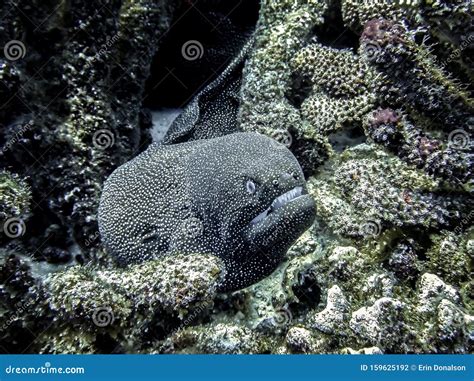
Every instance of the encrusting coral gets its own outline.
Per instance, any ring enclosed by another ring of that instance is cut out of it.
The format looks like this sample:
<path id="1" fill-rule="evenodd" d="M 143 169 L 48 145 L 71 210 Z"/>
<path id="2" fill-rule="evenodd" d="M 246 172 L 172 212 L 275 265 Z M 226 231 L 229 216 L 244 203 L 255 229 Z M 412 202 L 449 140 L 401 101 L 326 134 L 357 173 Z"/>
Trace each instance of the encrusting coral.
<path id="1" fill-rule="evenodd" d="M 30 213 L 31 193 L 28 183 L 26 181 L 16 174 L 3 171 L 0 174 L 0 219 L 3 221 L 11 217 L 25 216 Z"/>
<path id="2" fill-rule="evenodd" d="M 127 269 L 103 270 L 85 267 L 74 267 L 64 272 L 54 274 L 47 279 L 43 291 L 49 300 L 49 304 L 43 312 L 47 319 L 54 317 L 55 326 L 43 333 L 41 340 L 44 346 L 42 351 L 59 353 L 76 351 L 83 352 L 106 351 L 107 340 L 115 343 L 116 351 L 128 351 L 133 349 L 127 347 L 127 340 L 145 343 L 161 337 L 155 325 L 161 325 L 163 330 L 180 330 L 190 324 L 196 324 L 209 314 L 212 309 L 217 287 L 225 274 L 221 261 L 212 255 L 181 255 L 167 256 L 161 259 L 132 266 Z M 74 343 L 86 332 L 91 349 Z M 61 334 L 67 326 L 69 333 L 66 337 Z M 61 339 L 49 341 L 51 335 Z"/>

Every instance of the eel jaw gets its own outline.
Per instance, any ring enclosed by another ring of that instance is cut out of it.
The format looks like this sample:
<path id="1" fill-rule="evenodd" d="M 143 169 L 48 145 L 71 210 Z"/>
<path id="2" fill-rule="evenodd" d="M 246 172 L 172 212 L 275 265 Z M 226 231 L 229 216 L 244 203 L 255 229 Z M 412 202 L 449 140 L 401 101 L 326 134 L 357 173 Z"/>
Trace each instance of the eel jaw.
<path id="1" fill-rule="evenodd" d="M 296 187 L 276 198 L 268 208 L 257 216 L 249 223 L 244 231 L 245 242 L 247 242 L 251 251 L 258 252 L 270 253 L 273 260 L 279 261 L 287 250 L 298 238 L 304 231 L 310 227 L 314 220 L 316 215 L 316 210 L 315 203 L 311 196 L 307 193 L 303 187 Z"/>
<path id="2" fill-rule="evenodd" d="M 298 186 L 286 192 L 274 199 L 271 205 L 266 209 L 250 221 L 250 225 L 252 226 L 257 224 L 266 218 L 270 214 L 299 198 L 303 196 L 308 193 L 304 191 L 302 186 Z"/>

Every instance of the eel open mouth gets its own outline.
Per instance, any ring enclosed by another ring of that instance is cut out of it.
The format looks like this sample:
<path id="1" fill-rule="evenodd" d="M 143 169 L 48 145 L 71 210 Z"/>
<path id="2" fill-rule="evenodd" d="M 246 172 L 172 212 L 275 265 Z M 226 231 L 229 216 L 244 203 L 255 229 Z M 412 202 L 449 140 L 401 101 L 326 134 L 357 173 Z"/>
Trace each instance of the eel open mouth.
<path id="1" fill-rule="evenodd" d="M 266 218 L 268 215 L 284 206 L 307 193 L 308 192 L 303 192 L 303 186 L 297 186 L 289 191 L 284 193 L 273 200 L 272 204 L 266 209 L 261 213 L 254 218 L 250 223 L 250 225 L 254 225 Z"/>

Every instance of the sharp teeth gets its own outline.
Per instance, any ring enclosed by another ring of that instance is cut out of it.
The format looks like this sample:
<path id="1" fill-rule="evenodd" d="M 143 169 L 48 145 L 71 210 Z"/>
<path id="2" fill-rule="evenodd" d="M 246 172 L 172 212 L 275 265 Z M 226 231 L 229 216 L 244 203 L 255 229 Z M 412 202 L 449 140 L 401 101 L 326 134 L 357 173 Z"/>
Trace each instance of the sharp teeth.
<path id="1" fill-rule="evenodd" d="M 255 224 L 262 220 L 272 211 L 280 208 L 296 198 L 302 195 L 302 187 L 296 187 L 291 190 L 283 194 L 278 197 L 272 202 L 271 206 L 261 213 L 254 218 L 251 222 L 251 224 Z"/>
<path id="2" fill-rule="evenodd" d="M 299 197 L 302 193 L 302 187 L 295 187 L 295 188 L 283 194 L 275 199 L 270 207 L 274 210 L 279 208 L 283 206 L 297 197 Z"/>

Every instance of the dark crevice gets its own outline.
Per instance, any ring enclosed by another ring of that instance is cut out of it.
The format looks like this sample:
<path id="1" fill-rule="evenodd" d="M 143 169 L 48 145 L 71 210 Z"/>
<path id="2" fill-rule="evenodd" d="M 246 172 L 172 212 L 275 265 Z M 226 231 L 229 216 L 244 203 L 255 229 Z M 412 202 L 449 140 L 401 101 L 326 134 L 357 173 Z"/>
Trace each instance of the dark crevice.
<path id="1" fill-rule="evenodd" d="M 336 132 L 329 135 L 328 139 L 333 149 L 337 152 L 341 152 L 348 148 L 353 147 L 366 142 L 366 137 L 364 131 L 360 125 L 351 125 L 346 128 L 339 130 Z"/>
<path id="2" fill-rule="evenodd" d="M 202 89 L 221 73 L 240 50 L 252 33 L 258 18 L 259 4 L 253 0 L 201 1 L 192 2 L 184 2 L 177 14 L 171 28 L 160 43 L 160 47 L 152 63 L 150 75 L 146 85 L 146 95 L 144 105 L 150 109 L 165 108 L 180 108 L 187 104 L 198 91 Z"/>
<path id="3" fill-rule="evenodd" d="M 336 1 L 334 5 L 329 9 L 325 17 L 325 22 L 321 25 L 317 25 L 313 30 L 313 35 L 317 36 L 317 41 L 322 44 L 331 48 L 342 49 L 347 48 L 357 51 L 359 44 L 359 36 L 344 25 L 341 10 L 340 1 Z"/>

